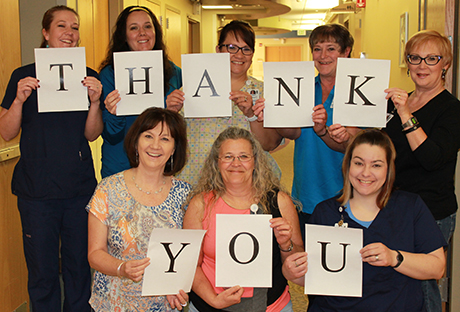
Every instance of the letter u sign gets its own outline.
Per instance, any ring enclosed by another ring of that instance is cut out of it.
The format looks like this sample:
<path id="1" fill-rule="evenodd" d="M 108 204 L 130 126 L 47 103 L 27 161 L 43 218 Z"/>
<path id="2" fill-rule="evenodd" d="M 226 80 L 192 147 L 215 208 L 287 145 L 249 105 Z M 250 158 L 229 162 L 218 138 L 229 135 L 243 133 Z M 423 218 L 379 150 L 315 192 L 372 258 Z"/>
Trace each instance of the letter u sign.
<path id="1" fill-rule="evenodd" d="M 329 243 L 331 242 L 322 242 L 318 241 L 319 244 L 321 244 L 321 264 L 324 269 L 325 270 L 332 273 L 336 273 L 340 272 L 345 268 L 346 262 L 346 249 L 349 244 L 345 243 L 341 243 L 339 244 L 343 246 L 342 267 L 341 267 L 337 269 L 330 269 L 327 264 L 327 245 L 331 244 Z"/>

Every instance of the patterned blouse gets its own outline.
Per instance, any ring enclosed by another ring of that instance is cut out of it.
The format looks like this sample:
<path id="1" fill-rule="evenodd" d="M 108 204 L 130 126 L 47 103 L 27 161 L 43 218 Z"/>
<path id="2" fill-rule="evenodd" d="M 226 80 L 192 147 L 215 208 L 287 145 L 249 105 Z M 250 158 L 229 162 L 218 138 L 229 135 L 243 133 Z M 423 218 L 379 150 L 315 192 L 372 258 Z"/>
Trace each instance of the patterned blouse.
<path id="1" fill-rule="evenodd" d="M 193 185 L 197 183 L 200 176 L 201 170 L 215 140 L 222 131 L 232 126 L 243 128 L 250 131 L 250 125 L 245 116 L 233 101 L 232 110 L 232 117 L 193 118 L 186 118 L 187 128 L 187 136 L 189 147 L 189 152 L 187 164 L 178 176 L 181 179 L 188 182 Z M 247 82 L 240 90 L 249 93 L 250 89 L 255 89 L 259 90 L 259 96 L 263 98 L 263 82 L 258 80 L 253 77 L 249 76 Z M 281 172 L 274 158 L 268 153 L 266 154 L 276 175 L 280 178 Z"/>
<path id="2" fill-rule="evenodd" d="M 181 228 L 184 214 L 183 206 L 190 191 L 191 187 L 189 183 L 172 178 L 172 186 L 166 199 L 161 205 L 151 207 L 145 206 L 136 201 L 130 193 L 125 183 L 124 172 L 116 174 L 103 179 L 97 187 L 93 196 L 86 208 L 91 213 L 99 219 L 108 229 L 108 253 L 114 257 L 123 261 L 143 259 L 147 254 L 149 240 L 151 232 L 154 228 Z M 114 311 L 118 312 L 127 311 L 172 311 L 165 296 L 150 296 L 142 297 L 142 281 L 136 283 L 129 279 L 106 275 L 100 272 L 95 271 L 90 304 L 95 311 Z"/>

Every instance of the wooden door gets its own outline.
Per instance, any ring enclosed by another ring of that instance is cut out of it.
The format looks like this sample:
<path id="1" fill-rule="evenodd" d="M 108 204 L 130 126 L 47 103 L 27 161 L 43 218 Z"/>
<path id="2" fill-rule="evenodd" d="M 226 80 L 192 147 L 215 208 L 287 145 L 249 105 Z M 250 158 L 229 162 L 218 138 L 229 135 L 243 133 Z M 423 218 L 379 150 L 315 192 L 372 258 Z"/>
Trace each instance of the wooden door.
<path id="1" fill-rule="evenodd" d="M 280 62 L 297 61 L 301 61 L 302 46 L 267 46 L 265 49 L 265 62 Z"/>
<path id="2" fill-rule="evenodd" d="M 14 167 L 18 161 L 18 157 L 12 158 L 9 150 L 18 148 L 19 136 L 6 143 L 0 136 L 0 161 L 0 181 L 0 277 L 0 311 L 9 312 L 18 308 L 28 306 L 27 279 L 27 270 L 23 253 L 22 232 L 16 197 L 11 194 L 11 180 Z M 19 7 L 18 0 L 1 0 L 0 5 L 0 11 L 3 15 L 0 19 L 0 57 L 0 96 L 3 100 L 4 93 L 11 74 L 14 69 L 21 66 Z"/>
<path id="3" fill-rule="evenodd" d="M 166 10 L 165 18 L 166 16 L 165 31 L 165 39 L 168 53 L 170 58 L 177 66 L 181 67 L 181 16 L 180 12 L 168 6 Z"/>
<path id="4" fill-rule="evenodd" d="M 109 11 L 108 2 L 103 0 L 87 1 L 89 0 L 78 0 L 78 11 L 80 18 L 80 46 L 85 47 L 86 55 L 86 62 L 87 66 L 97 71 L 99 70 L 99 66 L 105 57 L 110 38 L 109 21 Z M 99 182 L 101 179 L 101 148 L 103 140 L 100 136 L 96 141 L 90 143 L 92 153 L 96 176 Z"/>

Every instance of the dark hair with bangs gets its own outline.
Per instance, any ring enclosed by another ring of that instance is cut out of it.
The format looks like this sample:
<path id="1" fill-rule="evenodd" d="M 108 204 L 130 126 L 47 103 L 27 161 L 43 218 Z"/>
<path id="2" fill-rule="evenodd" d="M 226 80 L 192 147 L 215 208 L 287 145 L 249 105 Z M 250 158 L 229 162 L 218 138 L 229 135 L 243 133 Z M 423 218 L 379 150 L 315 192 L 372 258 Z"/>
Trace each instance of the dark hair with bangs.
<path id="1" fill-rule="evenodd" d="M 395 179 L 395 162 L 396 152 L 393 144 L 389 136 L 383 131 L 376 129 L 366 129 L 359 132 L 348 146 L 343 159 L 342 168 L 344 183 L 342 194 L 337 200 L 339 202 L 344 206 L 353 196 L 353 187 L 349 178 L 350 165 L 354 149 L 361 144 L 368 144 L 372 146 L 377 146 L 382 148 L 385 152 L 388 170 L 385 183 L 384 183 L 378 196 L 376 204 L 381 209 L 386 205 L 393 190 L 393 186 Z"/>
<path id="2" fill-rule="evenodd" d="M 109 65 L 113 66 L 113 53 L 118 52 L 131 51 L 131 49 L 127 43 L 126 36 L 126 29 L 128 16 L 133 12 L 138 11 L 142 11 L 148 14 L 152 21 L 155 32 L 155 43 L 153 50 L 163 50 L 164 92 L 167 93 L 169 86 L 169 81 L 174 74 L 173 72 L 173 68 L 169 60 L 166 47 L 163 40 L 163 33 L 162 28 L 158 20 L 151 10 L 143 6 L 128 6 L 120 14 L 117 19 L 116 25 L 114 27 L 112 37 L 108 48 L 106 57 L 102 62 L 99 68 L 101 70 Z"/>
<path id="3" fill-rule="evenodd" d="M 333 42 L 337 43 L 340 47 L 340 53 L 344 53 L 347 48 L 350 48 L 350 51 L 347 57 L 351 57 L 351 53 L 354 45 L 354 40 L 348 29 L 343 26 L 339 24 L 328 24 L 326 25 L 318 26 L 310 33 L 309 40 L 310 48 L 312 52 L 314 47 L 317 43 L 328 42 Z"/>
<path id="4" fill-rule="evenodd" d="M 54 19 L 54 16 L 56 12 L 63 11 L 68 11 L 74 13 L 79 21 L 79 16 L 77 12 L 73 9 L 64 5 L 57 5 L 47 10 L 44 14 L 42 20 L 42 28 L 46 30 L 47 32 L 50 30 L 50 26 Z M 40 47 L 41 48 L 45 48 L 49 44 L 48 43 L 44 36 L 42 34 L 42 41 Z"/>
<path id="5" fill-rule="evenodd" d="M 182 116 L 175 112 L 161 108 L 153 107 L 147 109 L 138 117 L 130 128 L 124 140 L 124 147 L 131 167 L 135 168 L 139 166 L 137 152 L 138 141 L 141 134 L 146 131 L 154 128 L 159 124 L 169 127 L 171 135 L 174 139 L 175 145 L 175 150 L 171 158 L 173 158 L 173 167 L 171 167 L 171 159 L 169 159 L 165 166 L 164 175 L 169 176 L 173 175 L 182 170 L 186 162 L 187 154 L 187 145 L 186 124 Z"/>
<path id="6" fill-rule="evenodd" d="M 250 47 L 253 52 L 255 51 L 255 34 L 253 29 L 249 23 L 239 20 L 233 20 L 218 31 L 219 35 L 218 46 L 222 46 L 230 32 L 235 36 L 236 39 L 241 39 Z"/>

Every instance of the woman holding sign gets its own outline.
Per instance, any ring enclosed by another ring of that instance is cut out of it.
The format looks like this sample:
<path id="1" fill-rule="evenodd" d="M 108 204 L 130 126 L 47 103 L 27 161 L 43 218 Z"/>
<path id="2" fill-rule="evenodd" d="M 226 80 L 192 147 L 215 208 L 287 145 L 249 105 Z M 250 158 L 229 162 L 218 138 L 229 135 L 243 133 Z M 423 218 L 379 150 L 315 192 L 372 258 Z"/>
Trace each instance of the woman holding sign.
<path id="1" fill-rule="evenodd" d="M 83 78 L 82 85 L 88 88 L 89 111 L 38 113 L 37 93 L 40 83 L 36 77 L 35 64 L 30 64 L 14 70 L 1 105 L 0 118 L 0 134 L 7 141 L 16 137 L 22 129 L 20 143 L 21 157 L 15 168 L 12 183 L 12 191 L 18 198 L 18 206 L 22 221 L 24 250 L 28 271 L 28 289 L 33 311 L 61 311 L 61 290 L 59 276 L 61 266 L 65 292 L 64 311 L 91 311 L 88 303 L 91 279 L 87 256 L 87 214 L 84 209 L 96 185 L 91 151 L 88 142 L 96 139 L 102 131 L 102 122 L 99 98 L 102 90 L 97 73 L 90 68 L 86 68 L 87 76 Z M 79 40 L 79 15 L 72 9 L 65 6 L 56 6 L 45 12 L 42 21 L 42 32 L 43 36 L 41 48 L 58 48 L 77 47 Z"/>
<path id="2" fill-rule="evenodd" d="M 339 144 L 334 141 L 330 131 L 341 125 L 332 125 L 333 115 L 332 103 L 334 97 L 337 63 L 339 57 L 344 58 L 350 57 L 354 42 L 352 35 L 344 26 L 337 24 L 330 24 L 316 27 L 310 35 L 309 39 L 313 60 L 319 75 L 315 78 L 315 105 L 312 113 L 313 127 L 297 128 L 276 128 L 281 136 L 295 141 L 294 160 L 294 177 L 292 191 L 292 196 L 301 202 L 303 211 L 299 213 L 299 217 L 302 234 L 304 230 L 303 226 L 307 221 L 318 203 L 336 194 L 341 189 L 341 164 L 346 144 Z M 335 131 L 335 135 L 341 138 L 349 132 L 355 134 L 358 129 L 350 127 L 341 127 L 342 132 Z M 259 115 L 259 119 L 263 118 L 262 110 L 264 105 L 256 105 L 255 112 Z"/>
<path id="3" fill-rule="evenodd" d="M 104 125 L 104 129 L 102 135 L 104 142 L 102 146 L 102 165 L 101 174 L 103 178 L 130 168 L 129 161 L 126 153 L 123 148 L 123 141 L 129 129 L 138 116 L 116 116 L 117 105 L 120 100 L 120 96 L 119 91 L 115 89 L 114 72 L 114 63 L 113 52 L 159 50 L 163 50 L 163 71 L 165 99 L 168 94 L 182 86 L 181 70 L 172 62 L 169 59 L 163 39 L 163 35 L 162 28 L 154 14 L 148 8 L 141 6 L 129 6 L 122 11 L 118 17 L 106 58 L 101 65 L 100 77 L 104 88 L 103 93 L 104 105 L 102 108 Z"/>
<path id="4" fill-rule="evenodd" d="M 182 290 L 177 295 L 165 296 L 141 296 L 144 270 L 150 263 L 150 259 L 146 258 L 151 231 L 155 228 L 182 228 L 183 205 L 190 191 L 190 185 L 173 177 L 185 164 L 187 147 L 185 122 L 179 114 L 160 108 L 149 108 L 138 117 L 129 130 L 125 139 L 125 148 L 132 168 L 103 179 L 100 183 L 87 207 L 89 214 L 89 245 L 88 258 L 92 267 L 96 269 L 90 303 L 95 311 L 170 311 L 175 308 L 181 310 L 189 298 Z"/>
<path id="5" fill-rule="evenodd" d="M 219 40 L 216 49 L 217 53 L 230 53 L 231 87 L 230 98 L 233 102 L 232 109 L 232 117 L 226 118 L 187 118 L 188 138 L 190 149 L 190 156 L 188 162 L 179 177 L 193 184 L 198 181 L 206 158 L 214 141 L 221 132 L 231 126 L 237 126 L 251 131 L 256 137 L 266 151 L 271 151 L 279 145 L 281 138 L 274 129 L 264 128 L 262 122 L 258 121 L 252 109 L 254 104 L 263 102 L 263 82 L 248 75 L 248 71 L 252 63 L 255 47 L 255 33 L 251 26 L 246 22 L 234 20 L 222 28 L 219 33 Z M 175 89 L 166 99 L 167 108 L 177 112 L 181 110 L 184 104 L 184 92 Z M 267 154 L 273 169 L 279 177 L 281 172 L 276 162 L 271 155 Z"/>
<path id="6" fill-rule="evenodd" d="M 317 296 L 309 307 L 309 311 L 414 311 L 425 311 L 424 298 L 421 285 L 421 280 L 441 277 L 445 268 L 445 258 L 443 248 L 447 245 L 429 210 L 418 195 L 402 191 L 393 191 L 393 183 L 395 179 L 395 166 L 394 161 L 396 153 L 390 138 L 385 133 L 375 129 L 361 131 L 351 142 L 346 151 L 342 167 L 344 182 L 342 194 L 318 204 L 308 223 L 332 226 L 346 226 L 363 230 L 363 247 L 360 251 L 363 263 L 363 274 L 362 297 Z M 307 268 L 307 253 L 297 253 L 287 258 L 283 267 L 283 271 L 288 279 L 302 285 Z"/>
<path id="7" fill-rule="evenodd" d="M 215 141 L 203 167 L 202 175 L 197 186 L 193 191 L 192 198 L 184 218 L 184 228 L 208 230 L 204 239 L 190 298 L 190 311 L 292 311 L 287 283 L 281 272 L 282 263 L 286 257 L 294 252 L 303 250 L 296 210 L 289 196 L 281 190 L 280 183 L 269 166 L 266 156 L 260 144 L 250 132 L 241 128 L 231 127 L 222 132 Z M 237 286 L 226 289 L 215 286 L 216 246 L 216 214 L 248 214 L 259 213 L 272 214 L 274 218 L 270 220 L 274 235 L 273 240 L 273 273 L 272 288 L 244 288 Z"/>

